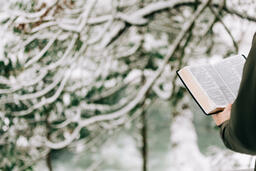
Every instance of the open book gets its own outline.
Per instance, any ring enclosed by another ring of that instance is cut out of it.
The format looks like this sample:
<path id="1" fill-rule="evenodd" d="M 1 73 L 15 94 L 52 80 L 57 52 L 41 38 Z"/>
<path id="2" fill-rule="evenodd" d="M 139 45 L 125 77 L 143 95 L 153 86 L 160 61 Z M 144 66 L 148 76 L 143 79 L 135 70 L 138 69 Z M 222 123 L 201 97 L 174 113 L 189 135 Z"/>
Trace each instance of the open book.
<path id="1" fill-rule="evenodd" d="M 242 55 L 238 55 L 223 59 L 215 63 L 211 64 L 207 64 L 196 66 L 187 66 L 177 71 L 179 77 L 183 83 L 205 114 L 213 114 L 221 111 L 229 104 L 233 103 L 237 95 L 242 75 L 243 68 L 246 58 Z"/>

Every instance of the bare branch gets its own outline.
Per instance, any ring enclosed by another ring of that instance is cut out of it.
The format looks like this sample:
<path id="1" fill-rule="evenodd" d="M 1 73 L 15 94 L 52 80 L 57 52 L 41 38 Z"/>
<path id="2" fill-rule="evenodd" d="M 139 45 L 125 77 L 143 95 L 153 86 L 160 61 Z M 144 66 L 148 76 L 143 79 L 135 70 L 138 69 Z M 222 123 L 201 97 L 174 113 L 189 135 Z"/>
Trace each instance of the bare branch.
<path id="1" fill-rule="evenodd" d="M 209 7 L 211 11 L 220 22 L 223 26 L 229 35 L 232 40 L 234 46 L 235 48 L 237 54 L 238 52 L 238 46 L 233 36 L 230 31 L 225 24 L 221 18 L 218 13 L 216 13 L 214 9 L 210 6 Z"/>

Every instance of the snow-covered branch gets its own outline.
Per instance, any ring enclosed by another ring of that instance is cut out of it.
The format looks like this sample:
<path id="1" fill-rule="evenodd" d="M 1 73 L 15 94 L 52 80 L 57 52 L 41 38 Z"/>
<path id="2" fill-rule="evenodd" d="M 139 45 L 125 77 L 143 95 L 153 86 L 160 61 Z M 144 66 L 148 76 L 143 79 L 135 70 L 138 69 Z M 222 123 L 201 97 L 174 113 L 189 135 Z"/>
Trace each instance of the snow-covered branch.
<path id="1" fill-rule="evenodd" d="M 126 1 L 114 1 L 108 6 L 104 6 L 96 0 L 85 1 L 81 0 L 75 1 L 57 0 L 46 4 L 42 1 L 36 6 L 23 5 L 24 9 L 9 6 L 8 15 L 0 17 L 1 23 L 5 31 L 0 33 L 3 38 L 0 48 L 0 114 L 3 136 L 0 140 L 1 145 L 8 146 L 9 142 L 18 142 L 22 148 L 30 148 L 39 153 L 44 150 L 59 149 L 75 146 L 81 144 L 89 148 L 96 145 L 99 137 L 130 122 L 139 116 L 152 100 L 161 98 L 165 100 L 176 100 L 175 93 L 180 92 L 180 85 L 177 81 L 174 71 L 192 59 L 199 41 L 207 43 L 200 46 L 200 50 L 215 46 L 214 27 L 217 22 L 221 22 L 227 32 L 229 30 L 223 17 L 233 15 L 255 22 L 255 18 L 239 12 L 232 6 L 226 6 L 209 0 L 205 1 L 184 0 L 180 1 L 169 0 L 165 1 L 148 1 L 142 4 L 138 0 Z M 20 160 L 27 160 L 21 154 Z M 15 150 L 19 151 L 18 146 L 14 145 Z M 28 153 L 29 158 L 34 157 Z"/>
<path id="2" fill-rule="evenodd" d="M 30 60 L 24 65 L 25 67 L 26 68 L 36 62 L 41 59 L 44 54 L 45 54 L 55 41 L 61 32 L 62 31 L 58 31 L 55 35 L 47 44 L 38 55 L 34 57 Z"/>
<path id="3" fill-rule="evenodd" d="M 153 76 L 147 79 L 145 84 L 142 86 L 138 92 L 136 97 L 129 103 L 126 106 L 119 110 L 112 113 L 100 114 L 102 115 L 92 117 L 87 119 L 80 120 L 78 123 L 79 126 L 75 129 L 68 139 L 65 139 L 65 140 L 61 142 L 55 143 L 48 141 L 46 141 L 46 145 L 50 147 L 51 148 L 58 149 L 62 148 L 66 146 L 76 138 L 77 138 L 78 134 L 78 133 L 82 127 L 86 127 L 92 124 L 97 122 L 113 120 L 118 118 L 128 113 L 138 105 L 144 99 L 146 94 L 154 84 L 157 79 L 161 74 L 163 71 L 165 66 L 169 61 L 169 60 L 173 55 L 174 54 L 185 35 L 191 27 L 195 21 L 207 6 L 210 1 L 211 0 L 208 0 L 206 3 L 200 6 L 191 18 L 185 25 L 184 29 L 182 31 L 177 37 L 172 47 L 168 48 L 169 50 L 166 55 L 163 62 L 154 74 Z"/>

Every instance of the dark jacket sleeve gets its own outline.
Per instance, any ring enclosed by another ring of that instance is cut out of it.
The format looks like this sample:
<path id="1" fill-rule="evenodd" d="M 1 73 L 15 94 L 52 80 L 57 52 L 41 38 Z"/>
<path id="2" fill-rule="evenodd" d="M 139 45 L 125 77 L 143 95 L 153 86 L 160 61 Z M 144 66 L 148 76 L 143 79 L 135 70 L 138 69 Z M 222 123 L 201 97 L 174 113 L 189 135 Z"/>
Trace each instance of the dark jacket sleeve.
<path id="1" fill-rule="evenodd" d="M 238 95 L 232 106 L 230 120 L 226 121 L 221 125 L 220 130 L 221 137 L 226 147 L 234 151 L 242 153 L 251 154 L 256 155 L 256 33 L 253 39 L 252 45 L 244 66 L 242 78 L 241 83 L 239 89 Z"/>

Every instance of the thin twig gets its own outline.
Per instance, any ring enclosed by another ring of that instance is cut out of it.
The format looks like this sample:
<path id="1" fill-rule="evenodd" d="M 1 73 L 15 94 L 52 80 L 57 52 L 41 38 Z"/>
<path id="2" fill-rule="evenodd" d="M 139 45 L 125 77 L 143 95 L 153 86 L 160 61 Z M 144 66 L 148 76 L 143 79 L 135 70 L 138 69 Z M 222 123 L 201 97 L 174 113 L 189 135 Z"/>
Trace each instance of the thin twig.
<path id="1" fill-rule="evenodd" d="M 238 52 L 238 46 L 232 34 L 229 29 L 225 24 L 222 19 L 219 15 L 220 14 L 217 14 L 211 6 L 209 6 L 210 10 L 215 16 L 223 26 L 229 35 L 232 40 L 234 46 L 236 51 L 237 54 Z"/>

